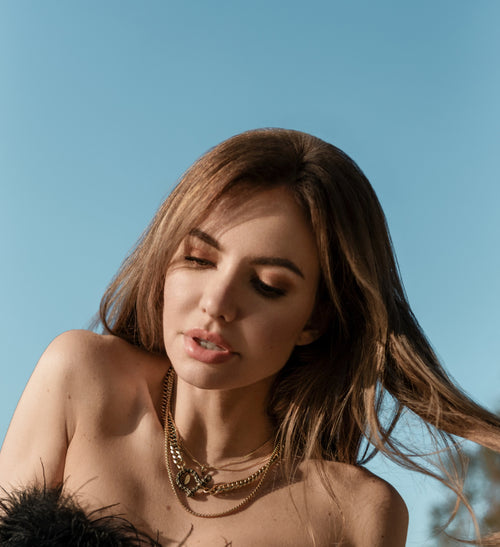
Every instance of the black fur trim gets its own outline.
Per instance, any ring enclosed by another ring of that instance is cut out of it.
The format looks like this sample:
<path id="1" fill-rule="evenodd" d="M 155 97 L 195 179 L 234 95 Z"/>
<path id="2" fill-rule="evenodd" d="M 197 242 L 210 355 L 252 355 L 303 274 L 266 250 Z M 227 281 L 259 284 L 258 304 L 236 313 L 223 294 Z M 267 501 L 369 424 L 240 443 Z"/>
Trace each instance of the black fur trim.
<path id="1" fill-rule="evenodd" d="M 72 497 L 62 492 L 63 486 L 52 488 L 32 486 L 22 490 L 16 490 L 7 494 L 0 501 L 0 547 L 65 547 L 69 546 L 84 547 L 161 547 L 160 543 L 145 533 L 138 530 L 127 520 L 119 516 L 102 515 L 102 509 L 87 514 Z"/>

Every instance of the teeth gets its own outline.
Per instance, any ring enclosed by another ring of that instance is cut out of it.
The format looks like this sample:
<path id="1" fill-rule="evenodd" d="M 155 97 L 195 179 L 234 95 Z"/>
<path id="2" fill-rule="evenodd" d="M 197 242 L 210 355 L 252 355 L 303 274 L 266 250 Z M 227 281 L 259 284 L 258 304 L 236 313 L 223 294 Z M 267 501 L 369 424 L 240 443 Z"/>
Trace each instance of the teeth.
<path id="1" fill-rule="evenodd" d="M 222 351 L 225 349 L 217 345 L 205 340 L 199 339 L 197 339 L 198 344 L 202 347 L 209 350 Z"/>

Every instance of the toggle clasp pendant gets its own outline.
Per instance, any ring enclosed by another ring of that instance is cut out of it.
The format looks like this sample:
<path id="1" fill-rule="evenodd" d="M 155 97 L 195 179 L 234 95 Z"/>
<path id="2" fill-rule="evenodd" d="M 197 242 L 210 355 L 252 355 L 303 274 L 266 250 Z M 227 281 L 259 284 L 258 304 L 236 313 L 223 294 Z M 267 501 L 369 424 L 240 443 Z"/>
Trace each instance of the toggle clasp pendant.
<path id="1" fill-rule="evenodd" d="M 184 468 L 179 471 L 176 476 L 175 481 L 177 485 L 188 497 L 192 497 L 199 489 L 205 489 L 212 480 L 212 476 L 208 474 L 202 477 L 194 470 L 190 468 Z"/>

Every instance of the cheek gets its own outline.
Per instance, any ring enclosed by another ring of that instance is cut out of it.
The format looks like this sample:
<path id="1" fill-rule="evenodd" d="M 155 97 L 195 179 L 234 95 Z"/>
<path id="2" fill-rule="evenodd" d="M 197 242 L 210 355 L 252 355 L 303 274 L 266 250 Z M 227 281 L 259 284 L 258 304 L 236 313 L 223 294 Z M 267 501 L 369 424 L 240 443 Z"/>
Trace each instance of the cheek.
<path id="1" fill-rule="evenodd" d="M 170 305 L 176 306 L 181 305 L 184 301 L 188 300 L 189 296 L 194 295 L 195 286 L 189 282 L 189 276 L 184 275 L 180 272 L 175 271 L 167 275 L 164 286 L 164 301 Z"/>
<path id="2" fill-rule="evenodd" d="M 165 281 L 164 288 L 164 300 L 163 319 L 164 327 L 178 322 L 179 316 L 192 305 L 196 297 L 194 287 L 186 283 L 186 278 L 175 274 L 175 272 L 168 275 Z"/>
<path id="3" fill-rule="evenodd" d="M 270 352 L 277 353 L 288 356 L 294 348 L 296 339 L 302 331 L 307 319 L 297 315 L 289 311 L 285 313 L 274 315 L 268 315 L 265 321 L 259 326 L 260 340 L 260 345 L 265 351 Z"/>

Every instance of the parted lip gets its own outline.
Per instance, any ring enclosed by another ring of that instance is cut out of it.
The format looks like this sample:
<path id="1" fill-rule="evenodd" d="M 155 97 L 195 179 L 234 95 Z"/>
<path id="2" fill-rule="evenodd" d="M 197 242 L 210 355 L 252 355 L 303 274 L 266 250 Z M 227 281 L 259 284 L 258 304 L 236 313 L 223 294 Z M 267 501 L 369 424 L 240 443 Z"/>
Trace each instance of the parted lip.
<path id="1" fill-rule="evenodd" d="M 194 339 L 203 340 L 210 342 L 218 346 L 224 350 L 233 354 L 233 350 L 230 344 L 219 334 L 212 332 L 206 330 L 201 328 L 194 328 L 188 330 L 184 332 L 184 335 Z"/>

